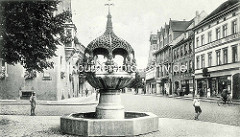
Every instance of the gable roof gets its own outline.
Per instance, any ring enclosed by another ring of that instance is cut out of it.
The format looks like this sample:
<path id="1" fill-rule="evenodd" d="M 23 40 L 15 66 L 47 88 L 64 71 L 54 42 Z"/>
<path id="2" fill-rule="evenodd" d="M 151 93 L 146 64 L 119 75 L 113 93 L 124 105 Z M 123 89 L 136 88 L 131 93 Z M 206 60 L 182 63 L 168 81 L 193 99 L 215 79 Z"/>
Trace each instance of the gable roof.
<path id="1" fill-rule="evenodd" d="M 240 0 L 229 0 L 223 3 L 217 8 L 213 11 L 205 18 L 194 28 L 198 28 L 198 27 L 203 25 L 209 21 L 211 19 L 217 16 L 218 15 L 222 14 L 225 10 L 226 11 L 231 8 L 235 6 L 236 6 L 237 3 L 240 4 Z"/>
<path id="2" fill-rule="evenodd" d="M 178 31 L 178 32 L 181 31 L 185 31 L 189 26 L 192 22 L 192 20 L 190 21 L 184 21 L 170 20 L 169 25 L 170 23 L 170 27 L 174 33 L 175 32 Z"/>
<path id="3" fill-rule="evenodd" d="M 238 2 L 240 1 L 238 0 L 229 0 L 227 1 L 222 4 L 216 9 L 208 15 L 205 19 L 209 18 L 222 11 L 234 5 Z"/>

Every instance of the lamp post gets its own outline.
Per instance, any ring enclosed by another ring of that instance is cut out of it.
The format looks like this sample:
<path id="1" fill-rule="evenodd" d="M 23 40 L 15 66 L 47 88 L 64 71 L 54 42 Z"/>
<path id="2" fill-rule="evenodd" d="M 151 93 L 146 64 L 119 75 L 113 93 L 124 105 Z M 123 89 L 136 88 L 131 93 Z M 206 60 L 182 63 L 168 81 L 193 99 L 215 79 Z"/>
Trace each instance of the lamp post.
<path id="1" fill-rule="evenodd" d="M 194 99 L 195 93 L 195 74 L 193 72 L 192 75 L 191 75 L 193 79 L 193 94 L 192 95 Z"/>

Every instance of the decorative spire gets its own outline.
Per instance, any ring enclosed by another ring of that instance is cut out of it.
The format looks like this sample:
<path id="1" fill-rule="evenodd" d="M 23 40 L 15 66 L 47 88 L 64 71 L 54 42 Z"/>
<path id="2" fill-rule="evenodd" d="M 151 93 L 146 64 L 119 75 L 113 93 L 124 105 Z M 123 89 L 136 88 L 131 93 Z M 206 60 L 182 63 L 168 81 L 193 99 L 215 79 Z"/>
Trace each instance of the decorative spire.
<path id="1" fill-rule="evenodd" d="M 108 6 L 108 12 L 107 19 L 106 32 L 104 33 L 110 34 L 114 31 L 111 29 L 113 29 L 112 24 L 112 20 L 111 19 L 112 17 L 110 13 L 110 6 L 113 6 L 113 3 L 107 3 L 109 4 L 105 4 L 105 6 Z M 108 0 L 109 2 L 112 0 Z"/>

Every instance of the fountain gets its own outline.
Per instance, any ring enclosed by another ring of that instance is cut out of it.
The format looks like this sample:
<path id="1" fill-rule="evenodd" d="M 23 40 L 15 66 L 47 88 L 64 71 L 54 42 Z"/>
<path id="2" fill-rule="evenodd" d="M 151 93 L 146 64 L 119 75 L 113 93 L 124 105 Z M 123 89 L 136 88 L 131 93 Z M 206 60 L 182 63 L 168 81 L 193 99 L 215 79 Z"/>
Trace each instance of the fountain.
<path id="1" fill-rule="evenodd" d="M 121 104 L 120 89 L 125 87 L 132 82 L 135 77 L 135 65 L 134 51 L 129 43 L 122 39 L 118 37 L 114 34 L 112 24 L 110 10 L 107 16 L 107 22 L 106 29 L 105 33 L 91 42 L 87 47 L 85 51 L 84 63 L 81 67 L 80 70 L 84 72 L 89 83 L 95 88 L 100 89 L 100 96 L 99 103 L 96 108 L 96 112 L 78 113 L 67 115 L 62 116 L 60 120 L 61 127 L 61 131 L 64 133 L 86 136 L 128 136 L 144 134 L 158 130 L 158 117 L 150 112 L 125 112 L 124 108 Z M 117 55 L 121 55 L 123 58 L 123 65 L 119 66 L 114 61 L 114 57 Z M 102 64 L 98 66 L 98 62 L 97 59 L 98 55 L 102 55 L 108 59 Z"/>

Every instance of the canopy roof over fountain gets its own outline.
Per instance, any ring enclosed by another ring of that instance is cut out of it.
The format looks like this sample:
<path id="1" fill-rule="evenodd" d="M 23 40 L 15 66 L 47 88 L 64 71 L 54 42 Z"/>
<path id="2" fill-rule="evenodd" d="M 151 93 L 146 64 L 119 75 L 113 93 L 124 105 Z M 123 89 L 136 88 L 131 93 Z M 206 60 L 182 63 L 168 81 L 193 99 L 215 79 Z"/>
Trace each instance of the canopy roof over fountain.
<path id="1" fill-rule="evenodd" d="M 112 55 L 117 55 L 115 54 L 121 55 L 124 57 L 128 57 L 128 55 L 132 54 L 134 57 L 134 51 L 130 44 L 126 41 L 121 38 L 120 38 L 113 32 L 112 19 L 111 21 L 112 16 L 111 16 L 110 12 L 108 12 L 107 19 L 106 32 L 105 30 L 104 34 L 98 37 L 89 43 L 86 49 L 86 52 L 90 53 L 93 56 L 100 54 L 111 58 Z"/>

